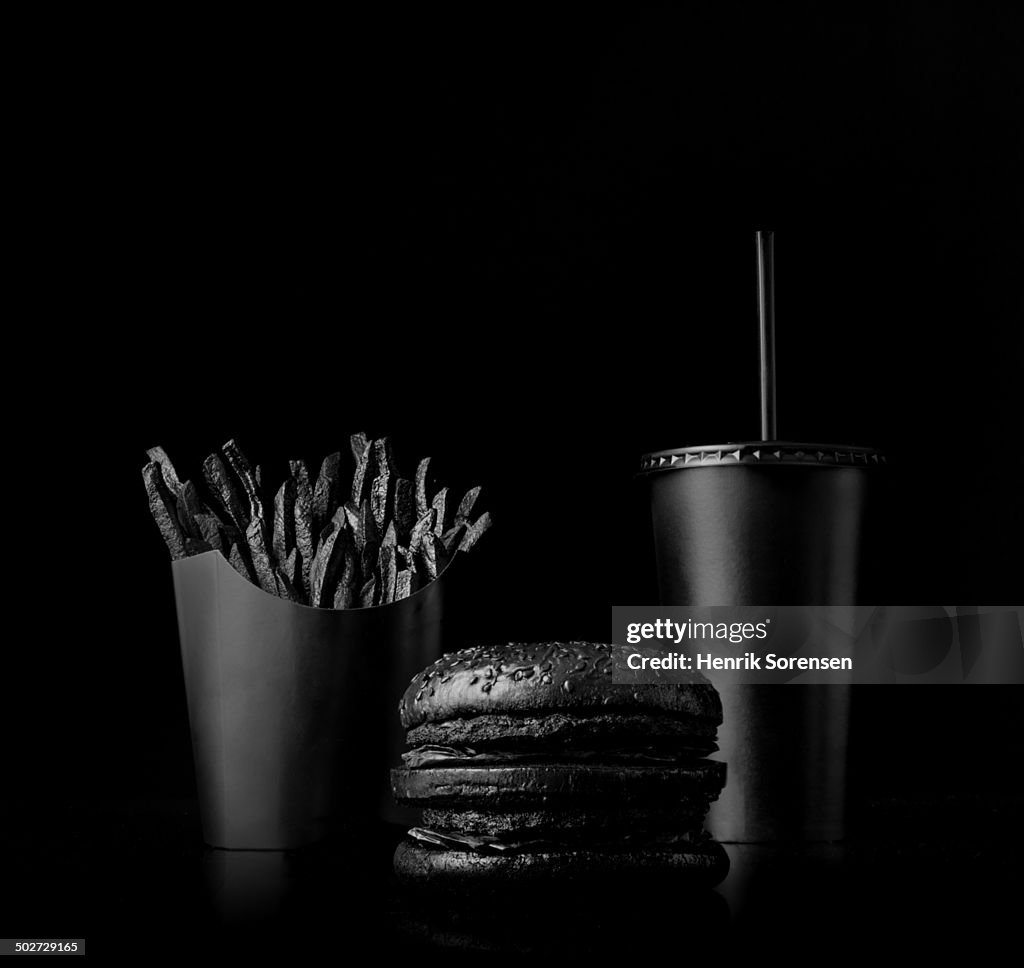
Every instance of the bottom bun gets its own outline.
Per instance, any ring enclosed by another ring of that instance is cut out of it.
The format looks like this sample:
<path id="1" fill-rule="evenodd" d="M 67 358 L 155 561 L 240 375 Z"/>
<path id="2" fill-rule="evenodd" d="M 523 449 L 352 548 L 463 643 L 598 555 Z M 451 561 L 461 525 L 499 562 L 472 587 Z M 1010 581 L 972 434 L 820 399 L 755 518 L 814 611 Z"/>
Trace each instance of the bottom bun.
<path id="1" fill-rule="evenodd" d="M 690 888 L 710 888 L 721 882 L 729 871 L 729 858 L 722 846 L 711 839 L 679 850 L 653 847 L 616 850 L 583 848 L 561 851 L 490 854 L 437 849 L 408 840 L 399 843 L 394 856 L 394 869 L 400 881 L 410 887 L 428 887 L 432 891 L 495 889 L 506 890 L 517 887 L 557 887 L 572 883 L 599 891 L 611 886 L 622 887 L 624 879 L 648 884 L 654 880 Z"/>

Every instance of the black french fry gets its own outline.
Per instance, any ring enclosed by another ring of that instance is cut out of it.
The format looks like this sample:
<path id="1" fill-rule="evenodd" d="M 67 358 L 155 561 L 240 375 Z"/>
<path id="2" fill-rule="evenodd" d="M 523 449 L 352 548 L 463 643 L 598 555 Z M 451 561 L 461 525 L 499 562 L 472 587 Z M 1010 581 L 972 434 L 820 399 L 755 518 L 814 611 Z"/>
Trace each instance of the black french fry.
<path id="1" fill-rule="evenodd" d="M 364 543 L 367 545 L 379 546 L 380 540 L 380 533 L 375 520 L 373 516 L 369 500 L 364 500 L 360 508 L 360 527 L 364 535 Z"/>
<path id="2" fill-rule="evenodd" d="M 262 518 L 253 518 L 246 532 L 246 540 L 250 550 L 253 568 L 256 575 L 257 581 L 261 588 L 271 594 L 277 595 L 277 584 L 274 577 L 273 568 L 265 541 L 265 524 Z"/>
<path id="3" fill-rule="evenodd" d="M 250 522 L 250 518 L 237 487 L 231 477 L 224 462 L 217 453 L 208 456 L 203 464 L 204 477 L 210 492 L 220 503 L 230 522 L 242 533 L 246 530 Z"/>
<path id="4" fill-rule="evenodd" d="M 427 533 L 432 533 L 435 525 L 437 513 L 435 508 L 429 507 L 426 511 L 420 518 L 411 530 L 409 541 L 409 547 L 411 552 L 415 553 L 423 539 Z"/>
<path id="5" fill-rule="evenodd" d="M 241 484 L 249 504 L 249 522 L 256 518 L 263 519 L 263 508 L 259 486 L 251 465 L 233 438 L 223 445 L 222 450 L 230 466 Z"/>
<path id="6" fill-rule="evenodd" d="M 199 516 L 210 514 L 210 510 L 201 499 L 194 483 L 189 479 L 181 485 L 177 493 L 177 510 L 179 521 L 188 535 L 197 540 L 206 540 L 198 521 Z"/>
<path id="7" fill-rule="evenodd" d="M 344 504 L 343 506 L 349 526 L 352 530 L 354 539 L 356 540 L 357 546 L 361 547 L 360 526 L 360 513 L 359 508 L 350 501 Z"/>
<path id="8" fill-rule="evenodd" d="M 164 481 L 160 464 L 154 461 L 146 464 L 142 471 L 149 502 L 150 510 L 174 560 L 186 557 L 186 536 L 178 520 L 176 504 Z"/>
<path id="9" fill-rule="evenodd" d="M 416 513 L 414 483 L 399 477 L 395 482 L 393 519 L 399 539 L 402 543 L 408 541 L 410 532 L 416 521 Z"/>
<path id="10" fill-rule="evenodd" d="M 341 576 L 340 575 L 333 599 L 333 608 L 338 609 L 352 608 L 356 601 L 357 593 L 356 581 L 357 573 L 355 550 L 354 546 L 348 548 L 345 553 Z"/>
<path id="11" fill-rule="evenodd" d="M 341 573 L 346 553 L 354 547 L 351 533 L 343 509 L 339 511 L 324 530 L 310 572 L 310 604 L 319 607 L 331 607 L 338 578 Z"/>
<path id="12" fill-rule="evenodd" d="M 444 555 L 444 549 L 438 537 L 432 533 L 428 533 L 423 538 L 414 556 L 422 584 L 427 584 L 435 579 L 438 574 L 438 552 Z"/>
<path id="13" fill-rule="evenodd" d="M 397 576 L 396 548 L 392 545 L 386 545 L 382 543 L 379 555 L 378 571 L 379 577 L 379 604 L 386 604 L 394 602 Z"/>
<path id="14" fill-rule="evenodd" d="M 437 576 L 440 576 L 454 558 L 454 553 L 450 554 L 444 546 L 442 541 L 435 536 L 434 547 L 436 564 Z"/>
<path id="15" fill-rule="evenodd" d="M 372 544 L 367 543 L 362 550 L 360 560 L 360 572 L 364 579 L 372 577 L 376 570 L 379 558 L 379 544 Z"/>
<path id="16" fill-rule="evenodd" d="M 396 585 L 394 597 L 395 602 L 401 600 L 410 596 L 412 592 L 412 583 L 413 571 L 408 568 L 397 570 L 396 579 Z"/>
<path id="17" fill-rule="evenodd" d="M 440 538 L 445 551 L 449 556 L 455 552 L 467 530 L 467 524 L 464 522 L 455 525 L 450 529 Z"/>
<path id="18" fill-rule="evenodd" d="M 377 472 L 377 467 L 375 457 L 375 450 L 371 442 L 356 463 L 350 496 L 353 503 L 361 506 L 362 502 L 369 498 L 372 484 Z"/>
<path id="19" fill-rule="evenodd" d="M 202 536 L 197 522 L 194 515 L 186 503 L 183 490 L 178 491 L 176 507 L 176 513 L 177 519 L 182 530 L 186 537 L 193 540 L 202 540 Z"/>
<path id="20" fill-rule="evenodd" d="M 167 488 L 174 494 L 178 493 L 182 485 L 172 462 L 162 447 L 157 446 L 147 450 L 146 453 L 150 460 L 160 465 L 163 480 Z"/>
<path id="21" fill-rule="evenodd" d="M 447 507 L 448 487 L 442 487 L 435 496 L 431 506 L 437 511 L 437 516 L 434 527 L 434 533 L 439 536 L 443 535 L 450 524 Z"/>
<path id="22" fill-rule="evenodd" d="M 219 550 L 225 553 L 230 542 L 218 518 L 213 513 L 200 513 L 193 516 L 200 533 L 200 537 L 214 550 Z"/>
<path id="23" fill-rule="evenodd" d="M 277 566 L 272 570 L 276 585 L 276 594 L 280 597 L 288 601 L 297 602 L 301 601 L 299 593 L 292 582 L 289 579 L 281 567 Z"/>
<path id="24" fill-rule="evenodd" d="M 296 485 L 294 479 L 288 478 L 281 484 L 274 501 L 273 533 L 272 540 L 274 557 L 278 563 L 283 563 L 296 545 Z"/>
<path id="25" fill-rule="evenodd" d="M 363 551 L 366 541 L 366 528 L 363 508 L 355 508 L 354 515 L 350 512 L 350 508 L 346 504 L 347 515 L 353 534 L 353 538 L 355 546 L 360 553 Z"/>
<path id="26" fill-rule="evenodd" d="M 370 504 L 373 517 L 379 531 L 383 531 L 387 520 L 392 489 L 391 485 L 392 477 L 389 473 L 383 473 L 374 479 L 370 494 Z"/>
<path id="27" fill-rule="evenodd" d="M 430 500 L 428 494 L 428 481 L 430 457 L 426 457 L 421 460 L 417 467 L 415 480 L 416 516 L 421 519 L 430 508 Z"/>
<path id="28" fill-rule="evenodd" d="M 293 547 L 291 551 L 280 565 L 281 571 L 295 590 L 300 596 L 299 600 L 302 600 L 301 572 L 298 549 Z"/>
<path id="29" fill-rule="evenodd" d="M 258 584 L 249 555 L 243 550 L 245 546 L 240 543 L 231 544 L 231 547 L 227 557 L 229 562 L 236 571 L 245 578 L 254 584 Z"/>
<path id="30" fill-rule="evenodd" d="M 359 593 L 359 607 L 364 608 L 371 607 L 377 604 L 377 582 L 375 577 L 371 576 L 362 586 Z"/>
<path id="31" fill-rule="evenodd" d="M 362 458 L 366 451 L 370 448 L 371 443 L 363 431 L 350 436 L 350 444 L 351 450 L 354 460 L 358 463 Z"/>
<path id="32" fill-rule="evenodd" d="M 192 556 L 213 550 L 209 544 L 203 540 L 188 537 L 185 539 L 186 553 L 187 556 Z"/>
<path id="33" fill-rule="evenodd" d="M 459 551 L 466 552 L 470 551 L 474 546 L 482 535 L 490 528 L 492 522 L 490 512 L 484 512 L 467 530 L 458 547 Z"/>
<path id="34" fill-rule="evenodd" d="M 386 473 L 398 476 L 398 470 L 394 460 L 392 444 L 389 436 L 375 440 L 373 443 L 378 476 Z"/>
<path id="35" fill-rule="evenodd" d="M 458 507 L 455 514 L 455 523 L 461 523 L 468 520 L 479 497 L 481 490 L 481 486 L 477 486 L 470 489 L 463 498 Z"/>
<path id="36" fill-rule="evenodd" d="M 314 534 L 318 533 L 327 525 L 340 501 L 339 491 L 340 485 L 339 473 L 341 456 L 340 452 L 336 452 L 325 457 L 320 469 L 319 475 L 313 490 L 312 504 L 313 526 Z"/>
<path id="37" fill-rule="evenodd" d="M 312 514 L 312 499 L 308 471 L 304 461 L 289 461 L 292 478 L 295 483 L 295 498 L 294 513 L 296 544 L 298 549 L 301 575 L 301 583 L 308 602 L 310 593 L 309 580 L 311 563 L 315 555 Z"/>

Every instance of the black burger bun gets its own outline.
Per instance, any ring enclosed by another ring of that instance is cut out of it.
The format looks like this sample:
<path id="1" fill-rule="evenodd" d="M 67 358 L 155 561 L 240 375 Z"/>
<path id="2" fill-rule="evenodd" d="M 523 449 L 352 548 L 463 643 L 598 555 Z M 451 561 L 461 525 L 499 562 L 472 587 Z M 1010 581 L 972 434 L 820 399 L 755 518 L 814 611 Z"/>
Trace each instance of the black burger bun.
<path id="1" fill-rule="evenodd" d="M 477 646 L 444 656 L 413 678 L 398 707 L 402 724 L 407 730 L 429 723 L 488 715 L 532 716 L 563 712 L 627 709 L 632 713 L 668 714 L 717 728 L 722 721 L 722 708 L 718 694 L 710 682 L 699 673 L 692 673 L 692 681 L 686 685 L 656 684 L 631 687 L 611 685 L 613 646 L 601 643 L 578 642 L 514 643 L 501 646 Z"/>
<path id="2" fill-rule="evenodd" d="M 552 884 L 585 886 L 589 892 L 620 891 L 629 884 L 673 884 L 681 888 L 710 888 L 720 883 L 728 873 L 730 859 L 721 845 L 710 839 L 684 850 L 643 848 L 597 849 L 578 848 L 574 850 L 525 852 L 501 854 L 438 850 L 407 840 L 399 844 L 394 857 L 394 868 L 400 882 L 406 885 L 430 884 L 431 890 L 459 893 L 500 885 L 503 892 L 523 888 L 530 889 Z"/>

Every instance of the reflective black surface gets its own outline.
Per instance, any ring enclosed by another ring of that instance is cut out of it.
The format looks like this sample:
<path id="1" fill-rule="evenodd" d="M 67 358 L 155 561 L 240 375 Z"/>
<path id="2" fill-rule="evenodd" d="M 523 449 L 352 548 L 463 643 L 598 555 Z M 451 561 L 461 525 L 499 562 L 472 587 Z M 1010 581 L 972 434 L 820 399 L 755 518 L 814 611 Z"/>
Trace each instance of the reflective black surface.
<path id="1" fill-rule="evenodd" d="M 85 937 L 90 954 L 217 951 L 337 955 L 407 953 L 419 956 L 479 957 L 479 952 L 545 955 L 604 951 L 648 956 L 721 955 L 740 949 L 824 955 L 901 943 L 916 952 L 985 945 L 1016 932 L 1021 890 L 1020 798 L 963 797 L 874 802 L 860 814 L 860 837 L 842 844 L 804 846 L 728 845 L 733 870 L 717 891 L 690 896 L 653 888 L 649 896 L 515 897 L 496 907 L 468 896 L 456 903 L 416 901 L 400 893 L 390 873 L 390 856 L 402 828 L 381 825 L 319 848 L 287 852 L 233 852 L 203 848 L 193 801 L 110 802 L 45 808 L 26 802 L 7 812 L 4 821 L 1 926 L 4 936 Z"/>

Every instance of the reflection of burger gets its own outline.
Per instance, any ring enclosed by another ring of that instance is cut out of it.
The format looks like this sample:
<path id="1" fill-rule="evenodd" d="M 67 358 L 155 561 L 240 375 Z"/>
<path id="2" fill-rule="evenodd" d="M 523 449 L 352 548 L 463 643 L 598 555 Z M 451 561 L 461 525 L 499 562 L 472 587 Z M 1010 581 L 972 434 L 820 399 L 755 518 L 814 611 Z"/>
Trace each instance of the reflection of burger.
<path id="1" fill-rule="evenodd" d="M 713 751 L 722 708 L 713 685 L 697 673 L 688 684 L 624 686 L 612 684 L 612 646 L 587 643 L 545 643 L 473 648 L 445 656 L 414 678 L 399 705 L 411 750 L 403 756 L 406 766 L 391 773 L 396 800 L 423 809 L 423 827 L 413 828 L 395 853 L 395 870 L 404 883 L 459 888 L 511 883 L 546 885 L 571 882 L 591 887 L 631 877 L 666 877 L 681 885 L 712 886 L 724 877 L 729 864 L 723 849 L 702 832 L 705 813 L 724 785 L 725 765 L 704 758 Z"/>

